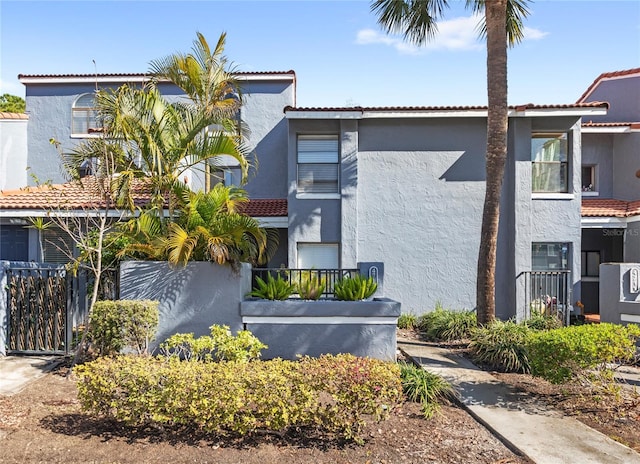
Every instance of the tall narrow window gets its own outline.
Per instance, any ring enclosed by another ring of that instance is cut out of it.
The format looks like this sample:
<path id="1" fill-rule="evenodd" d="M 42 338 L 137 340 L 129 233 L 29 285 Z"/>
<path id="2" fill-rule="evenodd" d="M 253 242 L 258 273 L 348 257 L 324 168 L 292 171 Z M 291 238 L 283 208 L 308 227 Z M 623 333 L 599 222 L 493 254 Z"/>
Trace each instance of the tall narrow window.
<path id="1" fill-rule="evenodd" d="M 596 167 L 593 165 L 583 165 L 581 169 L 582 192 L 586 193 L 591 192 L 597 192 L 596 177 Z"/>
<path id="2" fill-rule="evenodd" d="M 97 120 L 97 114 L 95 110 L 94 94 L 83 94 L 74 103 L 72 109 L 72 135 L 83 135 L 99 133 L 100 129 Z"/>
<path id="3" fill-rule="evenodd" d="M 568 192 L 568 138 L 566 133 L 539 133 L 533 134 L 531 145 L 532 175 L 532 192 L 556 193 Z"/>
<path id="4" fill-rule="evenodd" d="M 298 135 L 297 156 L 298 171 L 297 176 L 297 190 L 299 194 L 339 194 L 339 141 L 337 135 L 314 136 Z"/>

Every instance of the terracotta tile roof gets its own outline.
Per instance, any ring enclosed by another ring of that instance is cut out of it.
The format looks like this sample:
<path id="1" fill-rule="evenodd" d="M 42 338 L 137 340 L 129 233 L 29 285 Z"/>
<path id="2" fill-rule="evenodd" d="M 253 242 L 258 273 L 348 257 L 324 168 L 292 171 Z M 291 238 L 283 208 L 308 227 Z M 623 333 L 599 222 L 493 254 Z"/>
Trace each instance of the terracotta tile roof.
<path id="1" fill-rule="evenodd" d="M 634 68 L 632 69 L 624 70 L 620 71 L 608 72 L 600 74 L 580 97 L 577 101 L 579 103 L 583 103 L 584 101 L 599 84 L 601 81 L 609 79 L 616 78 L 635 77 L 640 76 L 640 68 Z"/>
<path id="2" fill-rule="evenodd" d="M 640 215 L 640 200 L 632 201 L 628 201 L 615 199 L 583 198 L 582 201 L 581 213 L 582 217 L 617 217 L 622 218 Z"/>
<path id="3" fill-rule="evenodd" d="M 488 110 L 488 106 L 414 106 L 404 107 L 400 106 L 396 107 L 392 106 L 384 107 L 364 107 L 360 106 L 350 107 L 297 107 L 287 106 L 283 109 L 285 113 L 289 111 L 322 112 L 330 111 L 335 112 L 366 112 L 405 111 L 463 111 Z M 585 108 L 609 108 L 608 102 L 583 102 L 585 103 L 565 104 L 557 104 L 541 105 L 529 103 L 521 105 L 510 105 L 509 108 L 518 111 L 524 111 L 528 109 L 562 109 Z"/>
<path id="4" fill-rule="evenodd" d="M 29 119 L 28 115 L 24 113 L 1 112 L 0 112 L 0 119 L 26 120 Z"/>
<path id="5" fill-rule="evenodd" d="M 242 208 L 242 212 L 253 217 L 286 217 L 288 213 L 287 199 L 252 199 Z"/>
<path id="6" fill-rule="evenodd" d="M 607 128 L 624 127 L 628 127 L 629 129 L 636 130 L 640 129 L 640 122 L 595 122 L 589 121 L 582 123 L 582 127 L 587 128 Z"/>
<path id="7" fill-rule="evenodd" d="M 0 210 L 35 210 L 56 209 L 79 210 L 90 208 L 101 207 L 103 203 L 99 201 L 100 191 L 94 177 L 83 178 L 81 183 L 69 183 L 26 188 L 18 190 L 0 191 Z M 287 199 L 253 199 L 244 208 L 244 213 L 254 217 L 287 217 Z M 141 182 L 134 183 L 132 191 L 135 206 L 142 206 L 148 203 L 150 196 L 150 190 L 147 185 Z"/>
<path id="8" fill-rule="evenodd" d="M 107 79 L 112 78 L 116 80 L 131 78 L 139 79 L 140 78 L 151 77 L 151 73 L 100 73 L 98 74 L 18 74 L 18 80 L 27 79 L 31 80 L 36 79 L 43 79 L 43 80 L 55 78 L 56 79 L 96 79 Z M 268 76 L 289 74 L 295 77 L 295 71 L 291 70 L 286 71 L 266 71 L 244 72 L 232 72 L 236 76 Z"/>

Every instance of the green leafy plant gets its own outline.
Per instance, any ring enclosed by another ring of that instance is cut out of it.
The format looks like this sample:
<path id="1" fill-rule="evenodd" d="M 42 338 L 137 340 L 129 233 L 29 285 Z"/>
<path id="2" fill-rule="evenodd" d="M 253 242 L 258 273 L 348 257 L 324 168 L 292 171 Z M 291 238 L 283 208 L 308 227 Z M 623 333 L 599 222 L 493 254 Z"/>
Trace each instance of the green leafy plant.
<path id="1" fill-rule="evenodd" d="M 326 288 L 326 279 L 319 276 L 317 272 L 311 270 L 309 271 L 303 271 L 300 276 L 300 281 L 297 288 L 300 298 L 308 300 L 318 300 L 322 295 Z"/>
<path id="2" fill-rule="evenodd" d="M 399 316 L 397 323 L 398 328 L 408 330 L 412 330 L 417 328 L 418 322 L 418 317 L 414 314 L 404 313 Z"/>
<path id="3" fill-rule="evenodd" d="M 519 372 L 526 373 L 530 372 L 530 364 L 527 349 L 527 345 L 531 332 L 527 326 L 511 321 L 501 321 L 497 320 L 492 323 L 475 331 L 468 346 L 474 361 L 487 365 L 494 369 L 507 372 Z"/>
<path id="4" fill-rule="evenodd" d="M 368 422 L 383 420 L 402 399 L 402 387 L 397 364 L 349 355 L 327 355 L 317 358 L 303 358 L 299 361 L 274 360 L 244 363 L 234 362 L 182 362 L 175 357 L 130 357 L 102 358 L 75 368 L 80 404 L 84 410 L 94 414 L 113 418 L 132 426 L 189 426 L 220 435 L 244 435 L 261 429 L 282 433 L 291 428 L 311 427 L 362 443 L 362 431 Z"/>
<path id="5" fill-rule="evenodd" d="M 269 273 L 266 281 L 257 276 L 256 281 L 257 286 L 248 294 L 251 296 L 269 300 L 285 300 L 289 298 L 291 294 L 296 291 L 296 286 L 280 275 L 275 278 Z"/>
<path id="6" fill-rule="evenodd" d="M 598 371 L 605 372 L 615 365 L 633 360 L 636 353 L 636 343 L 640 335 L 640 327 L 632 324 L 626 326 L 608 323 L 600 323 L 566 327 L 558 329 L 534 333 L 528 343 L 528 348 L 532 371 L 533 375 L 542 377 L 553 383 L 562 383 L 578 377 L 586 378 L 587 371 Z"/>
<path id="7" fill-rule="evenodd" d="M 334 292 L 337 300 L 348 301 L 357 301 L 366 299 L 372 296 L 377 291 L 377 284 L 372 277 L 366 278 L 359 274 L 353 277 L 346 277 L 337 281 L 334 286 Z"/>
<path id="8" fill-rule="evenodd" d="M 421 316 L 418 320 L 418 327 L 429 339 L 439 341 L 445 341 L 464 340 L 469 339 L 477 328 L 476 312 L 472 311 L 459 311 L 444 309 L 438 305 L 435 310 Z"/>
<path id="9" fill-rule="evenodd" d="M 401 362 L 399 364 L 404 395 L 412 402 L 418 402 L 422 404 L 422 410 L 425 417 L 430 418 L 439 411 L 439 405 L 441 400 L 455 398 L 455 391 L 451 385 L 441 377 L 433 373 L 427 371 L 411 363 Z"/>
<path id="10" fill-rule="evenodd" d="M 262 350 L 269 348 L 249 331 L 245 330 L 238 331 L 234 337 L 228 326 L 214 325 L 210 327 L 211 336 L 194 337 L 193 333 L 183 333 L 175 334 L 167 339 L 161 346 L 161 352 L 166 356 L 174 356 L 181 359 L 199 361 L 222 361 L 245 362 L 259 358 Z"/>
<path id="11" fill-rule="evenodd" d="M 544 312 L 532 311 L 530 318 L 523 321 L 522 323 L 528 327 L 533 330 L 550 330 L 560 328 L 564 325 L 561 320 L 556 314 L 545 314 Z"/>
<path id="12" fill-rule="evenodd" d="M 97 301 L 94 306 L 89 321 L 89 335 L 91 344 L 100 356 L 113 355 L 118 353 L 127 348 L 139 354 L 147 353 L 149 344 L 155 337 L 158 323 L 158 301 L 144 300 L 117 300 L 115 301 Z"/>

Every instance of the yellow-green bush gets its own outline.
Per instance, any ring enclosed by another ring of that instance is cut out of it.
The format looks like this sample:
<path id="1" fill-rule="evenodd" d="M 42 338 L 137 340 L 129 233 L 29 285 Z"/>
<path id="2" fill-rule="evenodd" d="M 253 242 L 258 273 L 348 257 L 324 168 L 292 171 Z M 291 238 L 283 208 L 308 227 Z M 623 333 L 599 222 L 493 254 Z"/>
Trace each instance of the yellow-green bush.
<path id="1" fill-rule="evenodd" d="M 76 367 L 78 394 L 83 409 L 95 414 L 111 417 L 131 425 L 159 424 L 196 426 L 205 431 L 220 434 L 231 433 L 243 435 L 259 429 L 279 431 L 298 426 L 314 426 L 358 441 L 366 417 L 370 415 L 376 420 L 381 419 L 403 398 L 399 370 L 396 364 L 348 355 L 326 356 L 318 358 L 303 358 L 298 362 L 278 359 L 261 362 L 230 362 L 206 363 L 195 361 L 181 361 L 174 357 L 140 357 L 122 356 L 114 358 L 104 358 Z"/>
<path id="2" fill-rule="evenodd" d="M 89 333 L 91 344 L 98 354 L 103 356 L 116 354 L 125 348 L 129 349 L 139 354 L 147 352 L 149 342 L 155 338 L 158 322 L 158 301 L 144 300 L 117 300 L 113 301 L 97 301 L 92 310 L 89 322 Z"/>
<path id="3" fill-rule="evenodd" d="M 527 346 L 530 365 L 532 374 L 546 379 L 554 383 L 561 383 L 567 381 L 589 369 L 606 369 L 608 364 L 632 360 L 636 352 L 636 342 L 640 334 L 640 327 L 633 325 L 626 326 L 607 323 L 601 323 L 567 327 L 553 330 L 531 333 Z"/>

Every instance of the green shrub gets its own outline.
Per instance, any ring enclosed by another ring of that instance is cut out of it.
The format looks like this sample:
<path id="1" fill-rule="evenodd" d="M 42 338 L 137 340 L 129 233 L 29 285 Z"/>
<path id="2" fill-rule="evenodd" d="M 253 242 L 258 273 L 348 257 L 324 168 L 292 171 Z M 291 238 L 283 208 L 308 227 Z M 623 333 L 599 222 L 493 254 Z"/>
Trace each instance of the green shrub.
<path id="1" fill-rule="evenodd" d="M 442 399 L 455 397 L 455 391 L 451 385 L 441 377 L 433 373 L 427 371 L 413 364 L 404 362 L 399 362 L 403 391 L 408 400 L 414 402 L 418 402 L 422 404 L 422 411 L 426 418 L 431 418 L 439 409 L 439 403 Z"/>
<path id="2" fill-rule="evenodd" d="M 497 320 L 487 326 L 477 329 L 472 336 L 468 347 L 474 361 L 489 366 L 494 369 L 507 372 L 519 372 L 526 373 L 530 371 L 530 365 L 527 350 L 527 345 L 531 332 L 527 326 L 510 321 L 505 322 Z"/>
<path id="3" fill-rule="evenodd" d="M 399 316 L 397 323 L 398 328 L 402 329 L 411 330 L 416 329 L 418 322 L 418 317 L 414 314 L 410 314 L 404 313 Z"/>
<path id="4" fill-rule="evenodd" d="M 261 277 L 256 277 L 256 282 L 257 286 L 248 294 L 251 296 L 269 300 L 285 300 L 289 298 L 291 294 L 296 291 L 296 286 L 290 283 L 288 279 L 284 279 L 281 275 L 278 275 L 276 280 L 271 274 L 268 273 L 266 283 Z"/>
<path id="5" fill-rule="evenodd" d="M 101 356 L 112 355 L 116 354 L 127 348 L 139 354 L 147 353 L 149 342 L 155 338 L 158 322 L 158 302 L 149 300 L 117 300 L 115 301 L 99 301 L 95 303 L 89 320 L 89 335 L 92 346 Z"/>
<path id="6" fill-rule="evenodd" d="M 529 319 L 523 321 L 522 324 L 533 330 L 549 330 L 561 328 L 563 324 L 562 320 L 558 316 L 554 314 L 546 314 L 542 312 L 532 311 L 531 316 Z"/>
<path id="7" fill-rule="evenodd" d="M 464 340 L 469 339 L 476 329 L 477 325 L 477 319 L 474 311 L 464 311 L 445 310 L 438 306 L 435 310 L 421 316 L 418 321 L 418 327 L 429 339 L 439 341 L 445 341 Z"/>
<path id="8" fill-rule="evenodd" d="M 402 398 L 402 388 L 397 364 L 346 355 L 331 356 L 327 355 L 316 359 L 302 358 L 299 362 L 276 359 L 270 361 L 245 363 L 229 362 L 211 363 L 179 361 L 176 357 L 162 358 L 120 356 L 113 358 L 104 358 L 76 367 L 78 395 L 82 408 L 94 414 L 110 417 L 134 426 L 160 425 L 195 426 L 204 431 L 223 435 L 229 433 L 243 435 L 259 429 L 282 432 L 289 428 L 311 426 L 358 441 L 367 419 L 382 420 Z"/>
<path id="9" fill-rule="evenodd" d="M 348 301 L 357 301 L 366 299 L 372 296 L 377 291 L 377 284 L 372 277 L 366 278 L 359 274 L 352 277 L 346 277 L 337 281 L 334 286 L 334 292 L 337 300 Z"/>
<path id="10" fill-rule="evenodd" d="M 300 298 L 310 300 L 318 300 L 322 295 L 326 288 L 326 280 L 320 277 L 317 272 L 311 271 L 303 271 L 300 276 L 300 282 L 297 287 Z"/>
<path id="11" fill-rule="evenodd" d="M 195 338 L 193 333 L 183 333 L 175 334 L 162 343 L 161 352 L 167 356 L 175 356 L 181 359 L 203 361 L 228 361 L 245 362 L 259 358 L 262 350 L 268 347 L 249 331 L 241 330 L 234 336 L 227 326 L 214 325 L 210 327 L 211 335 Z"/>
<path id="12" fill-rule="evenodd" d="M 562 383 L 581 375 L 590 370 L 608 370 L 608 365 L 632 360 L 636 352 L 636 342 L 640 334 L 640 327 L 633 325 L 626 326 L 606 323 L 565 327 L 549 331 L 533 333 L 528 345 L 529 358 L 531 363 L 532 374 L 546 379 L 553 383 Z"/>

